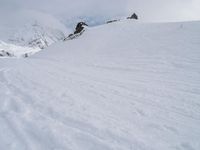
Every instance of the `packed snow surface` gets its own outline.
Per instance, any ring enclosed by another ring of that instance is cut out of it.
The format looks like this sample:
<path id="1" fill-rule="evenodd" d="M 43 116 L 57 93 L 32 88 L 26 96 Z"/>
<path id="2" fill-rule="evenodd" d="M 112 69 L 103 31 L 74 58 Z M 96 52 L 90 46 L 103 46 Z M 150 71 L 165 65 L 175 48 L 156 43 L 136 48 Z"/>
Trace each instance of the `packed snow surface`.
<path id="1" fill-rule="evenodd" d="M 0 149 L 5 150 L 200 150 L 200 31 L 200 22 L 176 23 L 151 24 L 139 23 L 132 21 L 122 21 L 119 22 L 87 29 L 82 36 L 74 40 L 57 43 L 31 57 L 24 59 L 0 59 Z"/>

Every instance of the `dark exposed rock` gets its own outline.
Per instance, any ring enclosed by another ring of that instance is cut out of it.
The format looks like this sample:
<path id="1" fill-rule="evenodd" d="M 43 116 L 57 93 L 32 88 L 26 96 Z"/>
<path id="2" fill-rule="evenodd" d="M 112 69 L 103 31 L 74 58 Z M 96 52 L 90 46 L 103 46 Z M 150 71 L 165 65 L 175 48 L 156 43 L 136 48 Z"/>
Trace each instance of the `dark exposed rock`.
<path id="1" fill-rule="evenodd" d="M 68 37 L 65 38 L 64 41 L 71 40 L 76 38 L 82 35 L 84 31 L 84 27 L 87 26 L 89 26 L 84 22 L 79 22 L 76 26 L 75 30 L 73 34 L 69 34 Z"/>
<path id="2" fill-rule="evenodd" d="M 8 56 L 10 56 L 12 55 L 8 52 L 6 52 L 7 57 Z"/>
<path id="3" fill-rule="evenodd" d="M 69 38 L 73 36 L 75 34 L 69 34 L 68 37 Z"/>
<path id="4" fill-rule="evenodd" d="M 138 20 L 138 17 L 136 13 L 132 13 L 134 14 L 126 19 L 133 19 Z"/>
<path id="5" fill-rule="evenodd" d="M 120 20 L 111 20 L 106 22 L 107 24 L 119 21 Z"/>
<path id="6" fill-rule="evenodd" d="M 81 33 L 83 31 L 84 27 L 85 26 L 89 26 L 84 22 L 79 22 L 76 27 L 75 32 L 74 30 L 74 34 Z"/>
<path id="7" fill-rule="evenodd" d="M 10 53 L 4 50 L 0 50 L 0 57 L 5 57 L 5 56 L 9 57 L 13 57 L 13 54 Z"/>
<path id="8" fill-rule="evenodd" d="M 24 58 L 27 58 L 29 56 L 28 53 L 25 53 L 24 56 Z"/>

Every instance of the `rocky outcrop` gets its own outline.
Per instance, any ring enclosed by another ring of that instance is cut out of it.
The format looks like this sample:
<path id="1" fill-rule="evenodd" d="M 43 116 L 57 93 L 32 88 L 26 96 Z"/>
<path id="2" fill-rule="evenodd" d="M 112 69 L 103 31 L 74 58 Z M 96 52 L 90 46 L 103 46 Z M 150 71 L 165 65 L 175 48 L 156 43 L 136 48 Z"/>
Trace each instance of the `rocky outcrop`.
<path id="1" fill-rule="evenodd" d="M 112 23 L 119 21 L 121 20 L 110 20 L 106 22 L 107 24 Z"/>
<path id="2" fill-rule="evenodd" d="M 134 13 L 129 17 L 126 18 L 129 19 L 133 19 L 138 20 L 138 15 L 135 13 Z"/>
<path id="3" fill-rule="evenodd" d="M 5 51 L 6 50 L 0 50 L 0 57 L 13 57 L 13 54 L 10 53 Z"/>
<path id="4" fill-rule="evenodd" d="M 134 12 L 131 16 L 126 18 L 127 19 L 133 19 L 138 20 L 138 15 L 135 13 Z M 121 21 L 121 19 L 113 19 L 115 20 L 110 20 L 106 22 L 108 24 L 116 22 Z"/>
<path id="5" fill-rule="evenodd" d="M 84 29 L 84 26 L 89 26 L 84 22 L 79 22 L 77 25 L 75 30 L 74 33 L 75 34 L 81 33 Z"/>
<path id="6" fill-rule="evenodd" d="M 76 26 L 74 33 L 70 34 L 69 35 L 68 37 L 64 39 L 64 41 L 69 40 L 75 39 L 76 38 L 83 34 L 83 33 L 85 30 L 84 31 L 85 27 L 85 26 L 89 26 L 84 22 L 79 22 Z"/>

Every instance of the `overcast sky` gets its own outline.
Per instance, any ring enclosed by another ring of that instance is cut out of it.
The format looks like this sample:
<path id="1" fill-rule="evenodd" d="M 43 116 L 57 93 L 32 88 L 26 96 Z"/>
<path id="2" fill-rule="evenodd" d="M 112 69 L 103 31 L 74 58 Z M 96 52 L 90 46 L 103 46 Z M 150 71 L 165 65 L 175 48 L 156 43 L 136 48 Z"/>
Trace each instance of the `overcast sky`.
<path id="1" fill-rule="evenodd" d="M 139 16 L 142 21 L 172 21 L 195 20 L 200 20 L 200 0 L 0 0 L 0 10 L 1 14 L 5 15 L 9 12 L 13 13 L 14 11 L 18 10 L 27 9 L 38 10 L 52 14 L 56 15 L 60 15 L 68 17 L 81 16 L 118 16 L 123 15 L 125 16 L 133 12 L 137 12 Z"/>

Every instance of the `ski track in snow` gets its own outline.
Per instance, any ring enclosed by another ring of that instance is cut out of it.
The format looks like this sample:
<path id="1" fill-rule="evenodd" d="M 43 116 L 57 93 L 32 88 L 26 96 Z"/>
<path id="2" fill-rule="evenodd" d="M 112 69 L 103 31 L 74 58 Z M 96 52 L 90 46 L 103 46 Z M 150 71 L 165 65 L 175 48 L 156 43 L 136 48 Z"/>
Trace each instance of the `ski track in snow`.
<path id="1" fill-rule="evenodd" d="M 142 48 L 138 45 L 132 45 L 135 51 L 123 55 L 114 48 L 105 54 L 99 50 L 105 46 L 112 49 L 113 45 L 108 43 L 99 47 L 88 45 L 86 39 L 94 38 L 93 32 L 97 31 L 97 37 L 104 28 L 103 26 L 98 29 L 93 29 L 79 39 L 65 43 L 66 47 L 63 47 L 63 51 L 55 52 L 51 51 L 56 47 L 45 51 L 32 58 L 15 60 L 4 59 L 0 60 L 0 149 L 13 150 L 92 150 L 186 150 L 200 150 L 200 62 L 198 58 L 188 54 L 184 56 L 167 54 L 173 51 L 160 53 L 154 49 L 155 44 L 147 38 L 157 34 L 163 33 L 153 27 L 154 33 L 146 33 L 146 36 L 140 36 L 142 41 L 146 39 L 152 44 L 150 52 L 144 50 L 137 52 L 136 48 Z M 127 40 L 132 37 L 121 33 L 127 25 L 119 23 L 121 25 L 113 24 L 118 31 L 112 35 L 119 34 Z M 87 52 L 78 51 L 80 47 L 72 44 L 76 42 L 82 42 Z M 167 36 L 160 36 L 159 46 L 166 46 L 165 40 L 161 39 Z M 166 25 L 157 25 L 161 28 L 171 28 Z M 94 52 L 86 49 L 91 47 L 93 49 L 98 49 Z M 138 24 L 135 28 L 143 33 Z M 110 34 L 104 42 L 110 41 Z M 68 52 L 67 49 L 78 48 Z M 133 35 L 137 34 L 133 27 Z M 98 37 L 94 45 L 99 43 Z M 128 41 L 126 47 L 131 48 Z M 111 52 L 117 52 L 113 56 Z M 119 40 L 113 39 L 115 43 Z M 187 46 L 191 46 L 189 41 Z M 200 56 L 199 51 L 196 55 Z M 175 47 L 172 42 L 171 46 Z M 171 25 L 173 29 L 175 25 Z M 196 46 L 200 46 L 199 42 Z"/>

